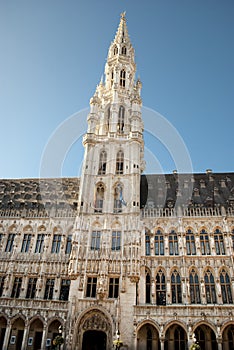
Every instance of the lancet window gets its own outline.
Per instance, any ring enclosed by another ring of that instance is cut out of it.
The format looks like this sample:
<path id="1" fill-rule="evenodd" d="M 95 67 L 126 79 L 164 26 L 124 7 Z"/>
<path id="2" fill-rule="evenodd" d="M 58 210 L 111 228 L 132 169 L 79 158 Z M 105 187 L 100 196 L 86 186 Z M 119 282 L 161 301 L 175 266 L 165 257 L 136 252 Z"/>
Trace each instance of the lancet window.
<path id="1" fill-rule="evenodd" d="M 214 234 L 214 238 L 216 254 L 219 255 L 225 255 L 225 252 L 224 241 L 222 232 L 218 229 L 216 229 Z"/>
<path id="2" fill-rule="evenodd" d="M 164 238 L 162 232 L 159 230 L 157 230 L 154 237 L 155 249 L 155 255 L 164 255 Z"/>
<path id="3" fill-rule="evenodd" d="M 199 279 L 197 274 L 195 270 L 193 269 L 192 269 L 189 276 L 189 282 L 190 296 L 190 300 L 191 304 L 199 304 L 201 303 L 200 292 Z"/>
<path id="4" fill-rule="evenodd" d="M 214 277 L 211 271 L 208 269 L 206 272 L 204 277 L 205 285 L 206 298 L 207 304 L 212 304 L 216 303 L 216 295 L 215 284 Z"/>
<path id="5" fill-rule="evenodd" d="M 190 255 L 194 255 L 196 254 L 195 237 L 192 231 L 189 229 L 188 231 L 187 229 L 186 236 L 186 244 L 187 254 Z"/>
<path id="6" fill-rule="evenodd" d="M 178 238 L 177 234 L 173 229 L 170 233 L 169 238 L 169 254 L 172 255 L 179 255 L 178 244 Z"/>
<path id="7" fill-rule="evenodd" d="M 106 151 L 101 151 L 99 158 L 99 164 L 98 171 L 98 175 L 102 175 L 106 174 L 106 167 L 107 159 L 107 155 Z"/>
<path id="8" fill-rule="evenodd" d="M 220 272 L 220 277 L 221 291 L 223 304 L 228 304 L 233 303 L 231 288 L 231 285 L 229 276 L 225 270 L 226 269 L 222 269 L 221 274 Z"/>
<path id="9" fill-rule="evenodd" d="M 120 86 L 124 88 L 126 83 L 126 72 L 123 68 L 120 72 Z"/>
<path id="10" fill-rule="evenodd" d="M 116 174 L 118 175 L 123 174 L 124 162 L 124 154 L 122 150 L 121 150 L 119 151 L 118 151 L 116 159 Z"/>
<path id="11" fill-rule="evenodd" d="M 166 305 L 166 284 L 165 275 L 161 268 L 157 273 L 156 278 L 156 304 L 159 305 Z"/>
<path id="12" fill-rule="evenodd" d="M 96 188 L 95 203 L 94 202 L 95 208 L 95 212 L 102 212 L 103 208 L 104 196 L 104 186 L 101 182 Z"/>
<path id="13" fill-rule="evenodd" d="M 200 238 L 201 254 L 204 255 L 210 255 L 211 253 L 210 249 L 209 238 L 207 233 L 203 228 L 202 231 L 200 233 Z"/>
<path id="14" fill-rule="evenodd" d="M 123 133 L 124 131 L 124 120 L 125 110 L 123 106 L 120 106 L 119 111 L 118 117 L 118 121 L 117 128 L 119 133 Z"/>
<path id="15" fill-rule="evenodd" d="M 177 270 L 174 270 L 171 276 L 171 285 L 172 299 L 172 303 L 182 303 L 181 283 L 181 281 L 180 276 Z"/>

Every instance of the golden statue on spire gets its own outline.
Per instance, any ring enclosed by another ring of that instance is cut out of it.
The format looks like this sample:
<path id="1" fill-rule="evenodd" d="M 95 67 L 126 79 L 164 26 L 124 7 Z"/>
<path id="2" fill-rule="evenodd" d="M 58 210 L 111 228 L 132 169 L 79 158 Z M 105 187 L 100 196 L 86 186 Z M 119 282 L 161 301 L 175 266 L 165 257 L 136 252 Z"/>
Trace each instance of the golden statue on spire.
<path id="1" fill-rule="evenodd" d="M 121 13 L 121 19 L 125 20 L 126 12 L 127 11 L 125 11 Z"/>

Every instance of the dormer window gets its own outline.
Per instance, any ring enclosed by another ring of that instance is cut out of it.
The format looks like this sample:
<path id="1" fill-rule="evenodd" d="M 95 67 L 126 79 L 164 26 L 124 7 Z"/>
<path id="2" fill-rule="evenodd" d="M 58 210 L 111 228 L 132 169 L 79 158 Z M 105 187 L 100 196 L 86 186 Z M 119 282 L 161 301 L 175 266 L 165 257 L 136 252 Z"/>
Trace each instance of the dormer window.
<path id="1" fill-rule="evenodd" d="M 126 77 L 126 73 L 124 69 L 123 68 L 120 72 L 120 85 L 121 87 L 125 87 Z"/>

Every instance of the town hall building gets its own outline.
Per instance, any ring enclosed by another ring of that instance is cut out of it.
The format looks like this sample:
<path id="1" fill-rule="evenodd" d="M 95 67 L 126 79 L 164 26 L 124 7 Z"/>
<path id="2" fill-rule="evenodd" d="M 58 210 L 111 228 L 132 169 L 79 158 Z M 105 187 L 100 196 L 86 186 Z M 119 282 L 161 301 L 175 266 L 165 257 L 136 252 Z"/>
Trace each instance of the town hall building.
<path id="1" fill-rule="evenodd" d="M 210 170 L 200 174 L 180 174 L 175 171 L 170 174 L 143 174 L 145 169 L 141 89 L 141 81 L 135 79 L 136 66 L 134 49 L 129 38 L 125 14 L 123 13 L 114 39 L 109 48 L 104 77 L 90 100 L 90 111 L 87 117 L 87 131 L 83 138 L 84 154 L 81 178 L 21 179 L 0 181 L 0 350 L 37 350 L 41 349 L 90 350 L 128 349 L 133 350 L 186 350 L 196 341 L 202 350 L 234 350 L 234 173 L 214 173 Z"/>

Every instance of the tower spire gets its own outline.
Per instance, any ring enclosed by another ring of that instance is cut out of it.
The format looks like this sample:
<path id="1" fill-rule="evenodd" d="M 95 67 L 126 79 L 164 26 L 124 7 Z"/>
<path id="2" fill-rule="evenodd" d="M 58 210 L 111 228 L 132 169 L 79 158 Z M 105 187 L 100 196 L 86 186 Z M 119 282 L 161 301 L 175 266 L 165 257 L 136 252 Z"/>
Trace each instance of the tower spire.
<path id="1" fill-rule="evenodd" d="M 130 38 L 129 38 L 127 26 L 126 21 L 126 12 L 122 12 L 120 16 L 121 16 L 120 19 L 119 27 L 118 28 L 115 36 L 114 41 L 116 44 L 121 44 L 126 43 L 124 44 L 130 43 Z"/>

